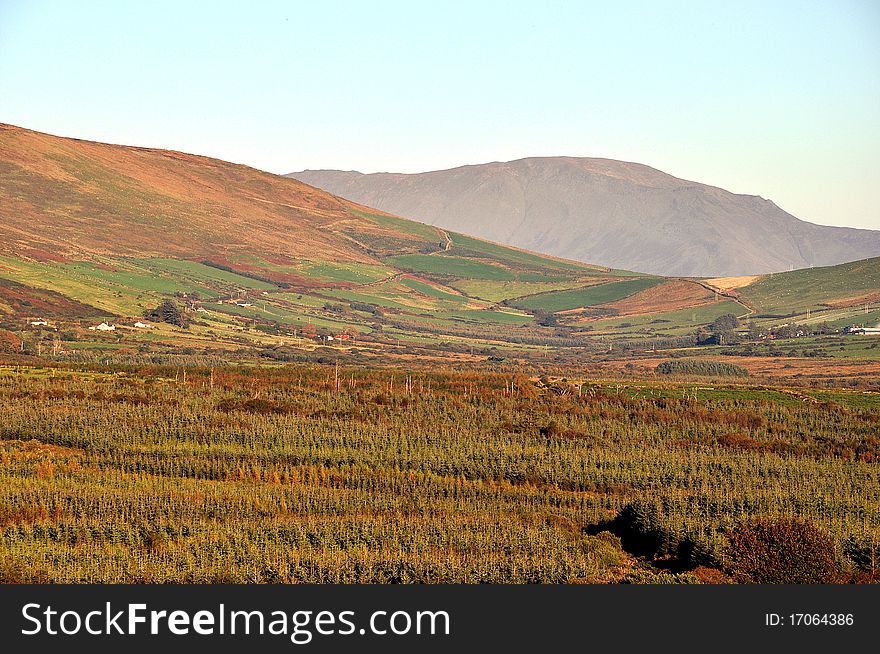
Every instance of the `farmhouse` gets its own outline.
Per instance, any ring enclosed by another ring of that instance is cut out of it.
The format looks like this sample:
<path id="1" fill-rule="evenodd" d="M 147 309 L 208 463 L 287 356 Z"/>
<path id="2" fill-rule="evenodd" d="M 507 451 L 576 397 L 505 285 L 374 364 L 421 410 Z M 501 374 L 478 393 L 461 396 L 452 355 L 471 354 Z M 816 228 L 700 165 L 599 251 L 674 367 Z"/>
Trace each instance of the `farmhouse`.
<path id="1" fill-rule="evenodd" d="M 30 321 L 29 325 L 34 326 L 48 326 L 48 322 L 42 319 L 38 320 Z"/>
<path id="2" fill-rule="evenodd" d="M 844 333 L 848 334 L 880 336 L 880 326 L 874 327 L 865 327 L 851 326 L 844 329 Z"/>
<path id="3" fill-rule="evenodd" d="M 144 328 L 151 329 L 152 325 L 149 324 L 141 321 L 136 321 L 133 326 L 136 328 Z"/>
<path id="4" fill-rule="evenodd" d="M 106 331 L 115 331 L 117 326 L 103 322 L 98 325 L 89 327 L 89 330 Z"/>

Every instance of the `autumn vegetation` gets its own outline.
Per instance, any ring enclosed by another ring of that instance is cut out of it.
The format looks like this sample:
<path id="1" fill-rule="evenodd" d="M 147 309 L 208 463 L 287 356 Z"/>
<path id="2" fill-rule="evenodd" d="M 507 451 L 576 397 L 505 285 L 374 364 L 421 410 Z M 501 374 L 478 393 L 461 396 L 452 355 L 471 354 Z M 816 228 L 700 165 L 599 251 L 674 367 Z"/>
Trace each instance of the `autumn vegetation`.
<path id="1" fill-rule="evenodd" d="M 696 581 L 791 582 L 874 579 L 880 538 L 880 485 L 876 468 L 878 409 L 858 402 L 771 401 L 744 387 L 731 387 L 709 399 L 672 384 L 641 392 L 607 383 L 484 372 L 372 370 L 329 366 L 91 366 L 70 364 L 51 368 L 5 367 L 0 377 L 0 578 L 8 582 L 293 582 L 459 583 L 692 582 Z"/>

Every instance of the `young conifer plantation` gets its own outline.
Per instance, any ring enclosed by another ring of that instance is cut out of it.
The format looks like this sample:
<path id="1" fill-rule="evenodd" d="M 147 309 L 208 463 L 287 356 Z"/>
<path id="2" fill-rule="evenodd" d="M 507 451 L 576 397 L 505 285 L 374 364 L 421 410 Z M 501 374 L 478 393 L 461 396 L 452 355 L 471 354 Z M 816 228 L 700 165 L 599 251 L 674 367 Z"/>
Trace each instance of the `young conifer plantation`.
<path id="1" fill-rule="evenodd" d="M 763 387 L 714 384 L 712 391 L 679 381 L 636 386 L 485 372 L 370 370 L 329 366 L 103 367 L 67 364 L 49 368 L 8 366 L 0 370 L 0 574 L 4 582 L 222 582 L 533 583 L 753 581 L 869 581 L 876 578 L 880 551 L 880 409 L 861 393 L 798 395 Z M 759 546 L 778 554 L 792 538 L 809 539 L 818 555 L 806 562 L 777 557 L 776 570 L 755 569 L 745 554 Z"/>

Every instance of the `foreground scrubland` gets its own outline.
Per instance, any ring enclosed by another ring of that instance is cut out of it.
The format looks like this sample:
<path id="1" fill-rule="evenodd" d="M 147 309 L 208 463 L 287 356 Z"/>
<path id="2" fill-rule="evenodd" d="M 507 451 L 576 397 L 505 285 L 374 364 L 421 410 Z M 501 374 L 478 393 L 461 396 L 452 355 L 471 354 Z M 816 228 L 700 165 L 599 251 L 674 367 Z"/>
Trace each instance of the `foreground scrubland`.
<path id="1" fill-rule="evenodd" d="M 0 367 L 0 578 L 12 582 L 563 582 L 768 580 L 744 565 L 737 547 L 755 549 L 755 534 L 741 532 L 756 520 L 783 520 L 784 540 L 819 533 L 819 546 L 833 570 L 781 572 L 784 580 L 871 580 L 880 548 L 880 400 L 876 394 L 840 390 L 800 391 L 750 384 L 669 381 L 631 384 L 481 372 L 356 370 L 332 367 L 98 368 Z"/>

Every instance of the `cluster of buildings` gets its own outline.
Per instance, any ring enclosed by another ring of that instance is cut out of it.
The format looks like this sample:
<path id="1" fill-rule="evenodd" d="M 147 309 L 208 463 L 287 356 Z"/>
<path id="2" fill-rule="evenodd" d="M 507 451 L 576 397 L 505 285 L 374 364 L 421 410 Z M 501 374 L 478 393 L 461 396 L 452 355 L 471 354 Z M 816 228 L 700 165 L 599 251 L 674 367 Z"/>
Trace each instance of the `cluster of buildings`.
<path id="1" fill-rule="evenodd" d="M 873 327 L 847 326 L 842 332 L 846 334 L 867 335 L 880 335 L 880 325 Z"/>

